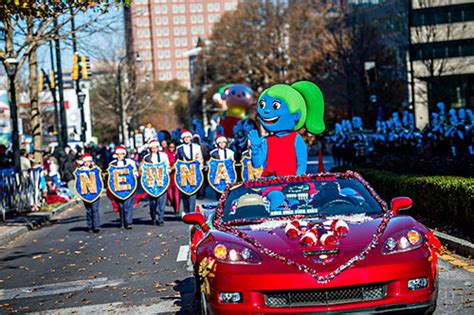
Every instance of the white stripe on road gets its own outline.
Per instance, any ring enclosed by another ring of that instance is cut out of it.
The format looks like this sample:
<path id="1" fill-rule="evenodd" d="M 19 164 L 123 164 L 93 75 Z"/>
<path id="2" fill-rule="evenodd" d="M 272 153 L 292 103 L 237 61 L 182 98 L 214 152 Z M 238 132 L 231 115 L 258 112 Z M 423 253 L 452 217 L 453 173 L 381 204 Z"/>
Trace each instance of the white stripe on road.
<path id="1" fill-rule="evenodd" d="M 120 279 L 116 280 L 110 280 L 105 277 L 101 277 L 101 278 L 82 280 L 67 282 L 57 283 L 28 287 L 9 289 L 0 290 L 0 301 L 7 300 L 27 298 L 42 296 L 54 295 L 56 294 L 80 291 L 87 289 L 94 289 L 103 288 L 109 286 L 117 286 L 124 281 Z"/>
<path id="2" fill-rule="evenodd" d="M 116 303 L 102 304 L 90 305 L 78 307 L 66 308 L 29 313 L 32 315 L 58 315 L 56 314 L 65 315 L 80 315 L 103 314 L 154 314 L 175 313 L 179 310 L 179 306 L 175 304 L 178 299 L 170 299 L 156 304 L 148 305 L 135 305 L 125 304 L 120 302 Z"/>
<path id="3" fill-rule="evenodd" d="M 189 252 L 189 245 L 181 245 L 179 251 L 176 262 L 184 261 L 187 261 Z"/>

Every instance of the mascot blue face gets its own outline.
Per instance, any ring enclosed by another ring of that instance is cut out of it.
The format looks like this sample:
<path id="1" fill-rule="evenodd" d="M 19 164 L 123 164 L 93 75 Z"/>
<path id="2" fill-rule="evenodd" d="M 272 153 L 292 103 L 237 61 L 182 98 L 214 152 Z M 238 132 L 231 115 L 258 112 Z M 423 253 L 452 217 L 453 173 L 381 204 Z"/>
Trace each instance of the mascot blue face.
<path id="1" fill-rule="evenodd" d="M 258 118 L 265 129 L 270 132 L 293 131 L 300 119 L 300 112 L 293 113 L 295 114 L 290 113 L 288 105 L 283 100 L 279 98 L 275 98 L 268 95 L 264 95 L 260 100 L 257 109 Z"/>

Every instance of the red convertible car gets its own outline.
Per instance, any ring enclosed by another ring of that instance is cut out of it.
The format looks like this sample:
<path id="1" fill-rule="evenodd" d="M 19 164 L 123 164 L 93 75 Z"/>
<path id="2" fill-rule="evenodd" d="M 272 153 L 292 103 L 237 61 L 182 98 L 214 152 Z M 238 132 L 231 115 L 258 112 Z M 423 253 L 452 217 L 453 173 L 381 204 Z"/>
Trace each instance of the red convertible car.
<path id="1" fill-rule="evenodd" d="M 186 214 L 182 221 L 194 225 L 191 231 L 191 252 L 196 284 L 196 296 L 199 300 L 203 314 L 240 314 L 335 313 L 412 313 L 429 314 L 435 311 L 437 296 L 437 257 L 440 245 L 433 233 L 410 216 L 400 215 L 398 211 L 411 207 L 412 201 L 406 197 L 393 198 L 390 208 L 356 172 L 265 178 L 239 183 L 228 188 L 214 208 L 204 207 L 203 211 Z"/>

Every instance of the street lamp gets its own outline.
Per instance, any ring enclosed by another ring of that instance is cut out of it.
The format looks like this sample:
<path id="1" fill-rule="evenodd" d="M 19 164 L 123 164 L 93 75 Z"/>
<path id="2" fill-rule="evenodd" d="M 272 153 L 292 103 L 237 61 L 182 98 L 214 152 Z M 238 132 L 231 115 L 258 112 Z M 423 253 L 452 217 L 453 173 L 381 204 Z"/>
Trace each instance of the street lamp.
<path id="1" fill-rule="evenodd" d="M 80 106 L 82 106 L 84 103 L 86 98 L 86 94 L 81 90 L 81 92 L 80 90 L 78 94 L 77 94 Z"/>
<path id="2" fill-rule="evenodd" d="M 19 170 L 21 169 L 20 164 L 20 143 L 19 139 L 18 118 L 16 98 L 15 78 L 18 66 L 18 61 L 14 58 L 2 58 L 3 63 L 5 68 L 10 82 L 10 110 L 12 126 L 12 148 L 14 156 L 14 166 Z"/>
<path id="3" fill-rule="evenodd" d="M 86 123 L 83 116 L 84 108 L 83 106 L 86 98 L 86 94 L 81 90 L 78 91 L 77 96 L 79 104 L 78 105 L 82 112 L 81 113 L 81 140 L 84 144 L 86 140 L 86 136 L 85 133 L 87 129 Z"/>

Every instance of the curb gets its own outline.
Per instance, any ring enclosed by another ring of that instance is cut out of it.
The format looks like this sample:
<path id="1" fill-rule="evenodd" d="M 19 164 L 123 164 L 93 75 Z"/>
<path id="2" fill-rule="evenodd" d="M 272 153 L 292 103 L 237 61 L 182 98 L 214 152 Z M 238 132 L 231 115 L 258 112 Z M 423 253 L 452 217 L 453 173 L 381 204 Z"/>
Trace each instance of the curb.
<path id="1" fill-rule="evenodd" d="M 442 244 L 447 246 L 448 248 L 449 249 L 454 251 L 458 254 L 464 257 L 474 257 L 474 244 L 468 241 L 437 231 L 434 231 L 435 236 L 440 240 Z"/>
<path id="2" fill-rule="evenodd" d="M 79 203 L 79 200 L 73 200 L 56 208 L 49 212 L 37 213 L 32 213 L 25 215 L 31 219 L 19 226 L 9 226 L 7 231 L 3 233 L 0 233 L 0 248 L 5 246 L 14 239 L 32 230 L 40 228 L 45 224 L 50 221 L 56 216 L 64 212 Z"/>

